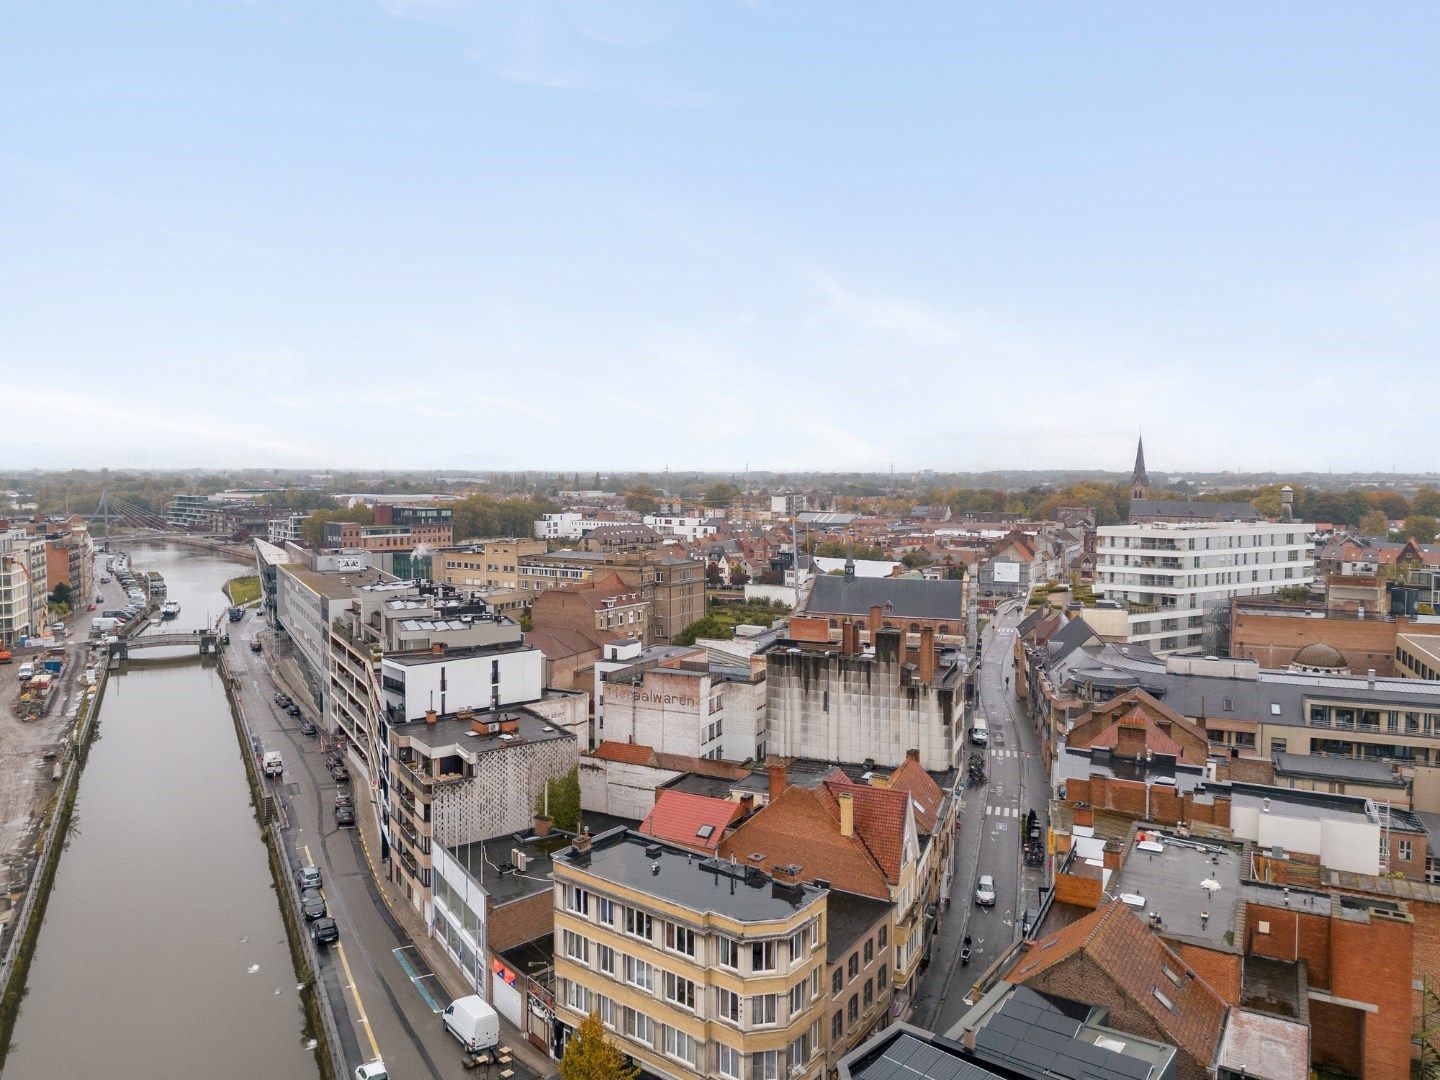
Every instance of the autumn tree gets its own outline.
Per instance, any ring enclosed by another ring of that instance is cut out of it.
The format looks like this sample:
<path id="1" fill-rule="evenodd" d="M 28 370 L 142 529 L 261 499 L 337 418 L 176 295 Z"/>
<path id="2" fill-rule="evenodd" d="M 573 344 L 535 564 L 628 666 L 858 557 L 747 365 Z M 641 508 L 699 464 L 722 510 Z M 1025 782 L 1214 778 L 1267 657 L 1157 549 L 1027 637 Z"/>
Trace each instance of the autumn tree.
<path id="1" fill-rule="evenodd" d="M 1358 521 L 1358 528 L 1362 534 L 1368 536 L 1385 536 L 1389 530 L 1389 523 L 1385 513 L 1377 508 L 1365 512 Z"/>
<path id="2" fill-rule="evenodd" d="M 639 1069 L 627 1063 L 622 1053 L 609 1038 L 597 1013 L 592 1012 L 580 1024 L 569 1040 L 559 1066 L 560 1080 L 638 1080 Z"/>
<path id="3" fill-rule="evenodd" d="M 659 507 L 659 493 L 657 489 L 643 485 L 638 485 L 625 493 L 624 502 L 627 509 L 642 514 L 655 514 Z"/>
<path id="4" fill-rule="evenodd" d="M 1421 514 L 1410 514 L 1406 518 L 1399 534 L 1401 539 L 1408 539 L 1413 538 L 1421 544 L 1429 544 L 1434 541 L 1440 530 L 1440 520 L 1432 516 Z"/>
<path id="5" fill-rule="evenodd" d="M 334 522 L 355 522 L 363 525 L 374 524 L 374 510 L 363 505 L 357 505 L 349 508 L 332 510 L 316 510 L 302 524 L 300 529 L 302 542 L 309 547 L 317 547 L 323 544 L 325 523 Z"/>

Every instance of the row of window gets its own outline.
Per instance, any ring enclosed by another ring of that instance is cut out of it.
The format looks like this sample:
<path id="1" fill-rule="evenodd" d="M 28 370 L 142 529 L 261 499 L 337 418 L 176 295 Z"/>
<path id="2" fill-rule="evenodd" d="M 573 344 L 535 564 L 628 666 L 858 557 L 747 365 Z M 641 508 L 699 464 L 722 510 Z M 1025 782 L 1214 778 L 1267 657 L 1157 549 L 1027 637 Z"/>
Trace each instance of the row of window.
<path id="1" fill-rule="evenodd" d="M 658 1022 L 646 1014 L 626 1006 L 571 980 L 561 980 L 561 1001 L 570 1008 L 583 1014 L 597 1013 L 603 1025 L 617 1036 L 682 1063 L 698 1073 L 709 1073 L 712 1060 L 715 1073 L 730 1080 L 742 1080 L 745 1076 L 746 1053 L 716 1039 L 710 1054 L 705 1053 L 708 1046 L 681 1029 Z M 786 1065 L 792 1070 L 806 1066 L 819 1049 L 819 1026 L 818 1021 L 788 1045 L 783 1062 L 780 1051 L 772 1050 L 750 1054 L 749 1080 L 779 1080 Z"/>

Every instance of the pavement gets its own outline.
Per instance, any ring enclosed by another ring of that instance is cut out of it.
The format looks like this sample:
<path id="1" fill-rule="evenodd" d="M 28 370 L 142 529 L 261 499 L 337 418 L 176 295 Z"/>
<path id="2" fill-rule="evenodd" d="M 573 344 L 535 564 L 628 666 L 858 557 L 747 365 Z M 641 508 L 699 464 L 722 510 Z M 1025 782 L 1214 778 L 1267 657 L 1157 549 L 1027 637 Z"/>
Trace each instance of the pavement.
<path id="1" fill-rule="evenodd" d="M 321 868 L 327 908 L 341 930 L 339 943 L 322 951 L 319 973 L 334 1008 L 347 1075 L 364 1062 L 382 1057 L 391 1077 L 444 1079 L 473 1076 L 462 1066 L 460 1044 L 442 1028 L 439 1013 L 452 999 L 470 992 L 434 940 L 427 935 L 420 915 L 386 878 L 374 857 L 379 851 L 378 828 L 363 781 L 354 791 L 360 828 L 338 828 L 333 813 L 335 796 L 344 786 L 330 778 L 321 739 L 301 734 L 301 718 L 292 718 L 274 705 L 275 692 L 281 688 L 318 724 L 307 697 L 288 681 L 295 676 L 281 664 L 278 683 L 269 666 L 272 637 L 257 615 L 249 613 L 240 622 L 224 624 L 232 637 L 227 659 L 240 682 L 239 698 L 252 731 L 264 750 L 280 750 L 286 769 L 279 782 L 266 781 L 285 812 L 284 841 L 293 866 L 309 864 Z M 556 1066 L 502 1018 L 502 1045 L 510 1049 L 513 1080 L 549 1075 Z M 260 635 L 264 651 L 253 654 L 248 645 Z M 350 763 L 352 778 L 361 776 L 354 763 Z"/>
<path id="2" fill-rule="evenodd" d="M 963 1016 L 973 984 L 1016 940 L 1027 909 L 1034 914 L 1044 871 L 1023 867 L 1023 831 L 1027 812 L 1033 808 L 1044 825 L 1049 793 L 1035 728 L 1026 715 L 1026 705 L 1013 692 L 1013 654 L 1016 626 L 1024 614 L 1023 603 L 1005 605 L 991 620 L 982 639 L 977 712 L 986 717 L 990 731 L 987 759 L 987 782 L 962 790 L 961 833 L 955 848 L 955 880 L 952 906 L 942 913 L 929 962 L 912 1005 L 913 1022 L 943 1034 Z M 973 899 L 975 881 L 982 872 L 995 878 L 997 901 L 993 907 L 978 906 Z M 959 962 L 965 934 L 973 940 L 969 965 Z M 965 761 L 976 747 L 967 745 L 960 757 L 963 781 Z"/>

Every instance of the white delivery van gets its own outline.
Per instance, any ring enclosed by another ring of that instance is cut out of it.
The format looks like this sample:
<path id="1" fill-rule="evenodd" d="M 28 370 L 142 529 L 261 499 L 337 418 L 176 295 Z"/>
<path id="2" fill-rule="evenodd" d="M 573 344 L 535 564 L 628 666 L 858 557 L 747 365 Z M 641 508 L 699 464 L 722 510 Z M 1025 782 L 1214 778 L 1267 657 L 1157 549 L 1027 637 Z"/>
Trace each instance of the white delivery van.
<path id="1" fill-rule="evenodd" d="M 283 773 L 283 760 L 281 754 L 277 751 L 269 751 L 264 754 L 263 761 L 263 771 L 266 776 L 273 777 L 280 777 Z"/>
<path id="2" fill-rule="evenodd" d="M 498 1045 L 500 1040 L 499 1018 L 493 1008 L 477 994 L 456 999 L 445 1009 L 442 1018 L 444 1027 L 461 1042 L 467 1051 L 476 1052 Z"/>
<path id="3" fill-rule="evenodd" d="M 35 675 L 35 665 L 31 662 L 26 662 L 21 665 L 18 670 L 17 675 L 18 680 L 22 682 L 30 680 Z"/>
<path id="4" fill-rule="evenodd" d="M 101 635 L 112 632 L 118 625 L 117 619 L 113 617 L 97 617 L 92 618 L 91 633 Z"/>
<path id="5" fill-rule="evenodd" d="M 982 746 L 988 744 L 988 727 L 987 722 L 984 717 L 977 716 L 974 720 L 970 732 L 970 740 L 973 744 Z"/>

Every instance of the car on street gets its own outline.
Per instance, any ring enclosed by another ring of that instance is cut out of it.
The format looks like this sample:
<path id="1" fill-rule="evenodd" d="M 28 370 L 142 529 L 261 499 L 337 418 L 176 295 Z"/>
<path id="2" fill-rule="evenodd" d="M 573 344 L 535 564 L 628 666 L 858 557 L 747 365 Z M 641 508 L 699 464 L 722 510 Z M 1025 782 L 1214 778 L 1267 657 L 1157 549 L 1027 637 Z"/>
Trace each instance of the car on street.
<path id="1" fill-rule="evenodd" d="M 335 814 L 337 825 L 343 827 L 353 827 L 355 824 L 355 815 L 352 807 L 344 805 L 337 805 L 335 808 Z"/>
<path id="2" fill-rule="evenodd" d="M 255 653 L 258 653 L 262 651 L 262 646 L 260 640 L 257 639 L 250 642 L 250 650 Z"/>
<path id="3" fill-rule="evenodd" d="M 315 944 L 326 944 L 338 941 L 339 936 L 338 927 L 333 918 L 325 917 L 314 920 L 310 925 L 310 934 Z"/>
<path id="4" fill-rule="evenodd" d="M 322 872 L 318 867 L 306 865 L 300 868 L 298 874 L 298 882 L 301 890 L 318 889 L 322 883 Z"/>
<path id="5" fill-rule="evenodd" d="M 324 899 L 321 893 L 315 889 L 306 889 L 301 896 L 301 907 L 306 919 L 313 920 L 326 917 L 328 913 Z"/>
<path id="6" fill-rule="evenodd" d="M 996 891 L 993 876 L 985 874 L 979 876 L 975 890 L 975 903 L 981 906 L 993 906 L 996 902 Z"/>
<path id="7" fill-rule="evenodd" d="M 347 767 L 342 763 L 337 763 L 331 767 L 330 771 L 332 778 L 338 782 L 348 781 L 350 777 Z"/>
<path id="8" fill-rule="evenodd" d="M 388 1080 L 388 1074 L 382 1059 L 376 1059 L 356 1067 L 354 1075 L 355 1080 Z"/>
<path id="9" fill-rule="evenodd" d="M 291 703 L 284 706 L 284 710 L 289 716 L 296 717 L 300 716 L 302 711 L 299 706 L 293 703 Z"/>
<path id="10" fill-rule="evenodd" d="M 318 735 L 318 730 L 312 722 L 307 720 L 302 723 L 301 728 L 302 733 L 307 736 L 313 737 Z"/>

